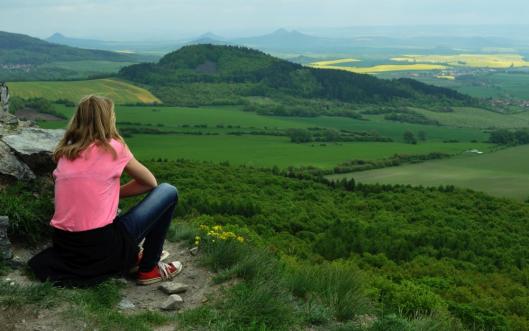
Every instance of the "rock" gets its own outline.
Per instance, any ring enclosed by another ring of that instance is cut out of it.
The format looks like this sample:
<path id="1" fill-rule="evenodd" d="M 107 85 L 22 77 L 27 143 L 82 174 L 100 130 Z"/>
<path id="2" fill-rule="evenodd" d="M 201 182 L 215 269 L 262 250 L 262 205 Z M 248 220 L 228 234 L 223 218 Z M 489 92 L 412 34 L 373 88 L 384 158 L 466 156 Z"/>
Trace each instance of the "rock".
<path id="1" fill-rule="evenodd" d="M 11 244 L 7 236 L 7 230 L 9 223 L 9 218 L 6 216 L 0 216 L 0 259 L 4 260 L 8 260 L 12 258 L 13 256 L 13 252 Z"/>
<path id="2" fill-rule="evenodd" d="M 125 298 L 123 298 L 118 304 L 118 308 L 122 310 L 133 309 L 135 308 L 134 302 L 133 304 L 129 299 Z"/>
<path id="3" fill-rule="evenodd" d="M 0 175 L 8 176 L 9 177 L 13 177 L 19 180 L 25 180 L 34 179 L 35 175 L 29 167 L 25 164 L 19 161 L 17 158 L 7 145 L 0 140 Z"/>
<path id="4" fill-rule="evenodd" d="M 161 308 L 163 310 L 176 310 L 182 307 L 182 306 L 184 302 L 182 298 L 179 295 L 175 294 L 171 294 L 167 299 L 167 300 L 162 303 Z"/>
<path id="5" fill-rule="evenodd" d="M 20 123 L 19 122 L 16 116 L 12 114 L 0 111 L 0 122 L 7 125 L 12 125 L 16 126 Z"/>
<path id="6" fill-rule="evenodd" d="M 186 292 L 188 289 L 188 285 L 181 283 L 170 282 L 166 282 L 158 287 L 160 290 L 167 294 L 176 294 Z"/>
<path id="7" fill-rule="evenodd" d="M 190 249 L 189 250 L 190 254 L 194 256 L 198 254 L 198 247 L 194 247 Z"/>
<path id="8" fill-rule="evenodd" d="M 16 133 L 3 136 L 1 140 L 13 150 L 17 156 L 37 174 L 44 174 L 48 173 L 53 169 L 55 165 L 52 159 L 52 153 L 57 144 L 64 134 L 64 130 L 51 130 L 36 128 L 27 127 L 19 129 Z"/>

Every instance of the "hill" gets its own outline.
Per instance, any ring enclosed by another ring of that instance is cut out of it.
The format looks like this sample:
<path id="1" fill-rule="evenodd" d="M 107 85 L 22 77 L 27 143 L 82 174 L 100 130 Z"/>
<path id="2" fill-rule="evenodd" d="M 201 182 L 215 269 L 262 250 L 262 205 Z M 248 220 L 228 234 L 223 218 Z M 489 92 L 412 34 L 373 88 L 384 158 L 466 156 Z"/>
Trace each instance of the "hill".
<path id="1" fill-rule="evenodd" d="M 148 86 L 152 89 L 153 93 L 166 103 L 173 104 L 184 104 L 191 102 L 196 104 L 239 103 L 245 98 L 255 96 L 277 98 L 288 97 L 302 99 L 319 99 L 356 104 L 423 104 L 427 103 L 438 104 L 470 104 L 474 102 L 472 98 L 451 90 L 427 85 L 410 79 L 382 80 L 374 77 L 335 70 L 326 70 L 310 68 L 271 56 L 259 51 L 243 47 L 204 44 L 183 47 L 165 56 L 157 63 L 143 63 L 122 68 L 119 73 L 119 77 Z"/>
<path id="2" fill-rule="evenodd" d="M 0 31 L 0 75 L 3 80 L 57 80 L 86 78 L 92 76 L 116 72 L 121 67 L 149 59 L 140 55 L 122 53 L 100 50 L 78 48 L 52 43 L 25 35 Z M 55 39 L 62 37 L 55 34 Z"/>

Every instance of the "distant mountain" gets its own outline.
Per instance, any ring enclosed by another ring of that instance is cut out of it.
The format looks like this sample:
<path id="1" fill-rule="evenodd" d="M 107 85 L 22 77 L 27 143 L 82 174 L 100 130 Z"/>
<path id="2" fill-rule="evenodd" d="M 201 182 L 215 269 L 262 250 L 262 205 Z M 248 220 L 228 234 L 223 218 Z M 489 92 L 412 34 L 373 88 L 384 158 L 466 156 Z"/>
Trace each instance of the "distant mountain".
<path id="1" fill-rule="evenodd" d="M 99 60 L 122 62 L 133 62 L 130 55 L 100 50 L 93 50 L 76 48 L 52 43 L 25 35 L 5 32 L 0 31 L 0 63 L 4 65 L 11 64 L 16 64 L 33 65 L 61 61 Z"/>
<path id="2" fill-rule="evenodd" d="M 143 63 L 122 68 L 119 74 L 122 78 L 149 86 L 156 95 L 166 103 L 179 103 L 184 98 L 193 98 L 205 103 L 214 103 L 218 93 L 233 101 L 238 97 L 254 95 L 258 96 L 326 99 L 354 103 L 381 103 L 405 100 L 410 103 L 421 102 L 445 102 L 470 103 L 471 98 L 449 89 L 431 86 L 410 79 L 384 80 L 372 76 L 356 74 L 337 70 L 327 70 L 310 68 L 273 57 L 262 52 L 244 47 L 209 45 L 195 45 L 184 47 L 163 57 L 158 63 Z"/>
<path id="3" fill-rule="evenodd" d="M 277 51 L 300 50 L 302 49 L 307 51 L 324 47 L 332 46 L 333 39 L 327 38 L 316 37 L 305 34 L 295 30 L 289 31 L 285 29 L 278 29 L 272 33 L 260 36 L 234 39 L 230 41 L 237 44 L 269 51 Z"/>

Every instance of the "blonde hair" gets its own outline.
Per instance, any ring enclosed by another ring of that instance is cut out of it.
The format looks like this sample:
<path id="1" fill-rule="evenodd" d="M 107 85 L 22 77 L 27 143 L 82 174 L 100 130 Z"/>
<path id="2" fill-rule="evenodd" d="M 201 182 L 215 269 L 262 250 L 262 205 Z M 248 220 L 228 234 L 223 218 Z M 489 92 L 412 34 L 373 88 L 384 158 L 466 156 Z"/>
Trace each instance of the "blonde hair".
<path id="1" fill-rule="evenodd" d="M 115 159 L 118 155 L 109 143 L 112 138 L 124 143 L 123 139 L 119 134 L 116 127 L 116 120 L 113 101 L 108 98 L 95 95 L 87 95 L 80 100 L 75 113 L 69 122 L 65 134 L 58 144 L 53 155 L 54 160 L 57 161 L 63 156 L 70 160 L 76 159 L 82 151 L 86 149 L 90 144 L 94 142 L 105 150 L 111 153 Z"/>

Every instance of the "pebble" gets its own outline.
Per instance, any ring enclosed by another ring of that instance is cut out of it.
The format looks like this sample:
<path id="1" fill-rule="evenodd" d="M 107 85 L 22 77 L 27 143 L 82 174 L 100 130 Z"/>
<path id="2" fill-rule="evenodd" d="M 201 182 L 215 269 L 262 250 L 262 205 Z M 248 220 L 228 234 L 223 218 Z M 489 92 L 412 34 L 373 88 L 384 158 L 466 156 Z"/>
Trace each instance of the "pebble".
<path id="1" fill-rule="evenodd" d="M 162 291 L 167 294 L 176 294 L 186 292 L 188 289 L 188 285 L 182 283 L 168 282 L 159 286 L 158 288 Z"/>
<path id="2" fill-rule="evenodd" d="M 128 309 L 132 309 L 135 308 L 134 302 L 133 304 L 129 299 L 125 298 L 123 298 L 118 304 L 118 308 L 124 310 Z"/>
<path id="3" fill-rule="evenodd" d="M 190 254 L 194 256 L 198 254 L 198 247 L 194 247 L 190 249 L 189 250 Z"/>
<path id="4" fill-rule="evenodd" d="M 172 294 L 163 302 L 160 308 L 163 310 L 176 310 L 182 307 L 183 303 L 183 299 L 178 295 L 176 294 Z"/>

